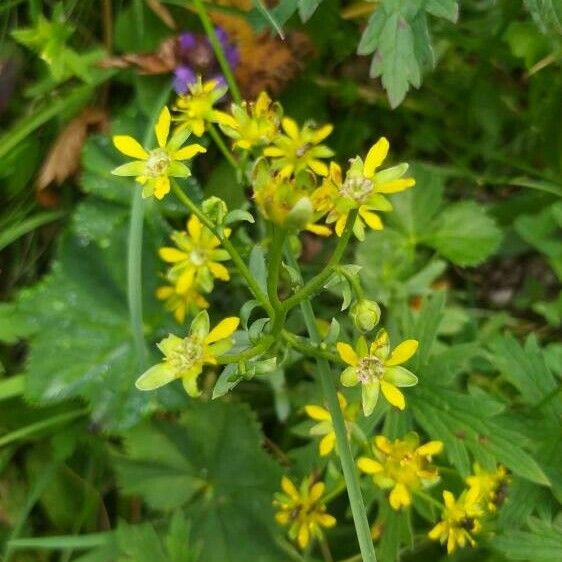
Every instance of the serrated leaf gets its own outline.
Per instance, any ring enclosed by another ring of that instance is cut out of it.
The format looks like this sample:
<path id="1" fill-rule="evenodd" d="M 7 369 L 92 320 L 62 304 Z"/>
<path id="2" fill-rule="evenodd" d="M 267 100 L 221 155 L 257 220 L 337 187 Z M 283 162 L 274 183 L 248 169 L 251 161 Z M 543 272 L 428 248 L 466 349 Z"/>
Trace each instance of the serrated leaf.
<path id="1" fill-rule="evenodd" d="M 137 428 L 126 435 L 127 456 L 116 460 L 119 481 L 126 493 L 139 494 L 155 509 L 170 509 L 183 506 L 198 489 L 202 492 L 200 500 L 185 506 L 185 512 L 193 523 L 193 534 L 202 544 L 201 560 L 208 562 L 239 562 L 243 560 L 259 560 L 263 562 L 277 562 L 283 557 L 272 537 L 276 530 L 273 517 L 272 498 L 278 486 L 280 469 L 261 447 L 262 436 L 250 411 L 242 405 L 218 402 L 205 403 L 194 400 L 178 422 L 154 422 Z"/>
<path id="2" fill-rule="evenodd" d="M 431 385 L 430 381 L 420 380 L 420 384 L 412 388 L 409 394 L 409 401 L 416 419 L 433 439 L 443 440 L 445 447 L 445 452 L 451 461 L 464 476 L 471 471 L 469 451 L 474 455 L 475 459 L 485 465 L 492 458 L 506 466 L 515 473 L 531 481 L 544 485 L 551 484 L 539 465 L 523 448 L 526 438 L 518 432 L 515 427 L 510 427 L 509 419 L 504 416 L 497 416 L 497 402 L 484 400 L 482 396 L 474 397 L 454 391 Z"/>
<path id="3" fill-rule="evenodd" d="M 502 240 L 502 233 L 495 221 L 486 212 L 483 208 L 473 201 L 466 201 L 450 205 L 441 212 L 430 233 L 424 238 L 424 242 L 431 246 L 443 256 L 459 266 L 474 266 L 482 262 L 496 250 Z"/>
<path id="4" fill-rule="evenodd" d="M 0 303 L 0 342 L 8 344 L 13 344 L 22 339 L 30 335 L 34 329 L 33 324 L 27 316 L 17 312 L 16 306 L 11 303 Z"/>
<path id="5" fill-rule="evenodd" d="M 107 219 L 110 214 L 121 218 L 122 209 L 116 205 L 103 206 L 104 217 L 98 217 L 97 203 L 87 202 L 77 212 L 79 216 L 88 216 L 91 222 L 89 229 L 74 223 L 74 227 L 62 237 L 51 272 L 36 286 L 21 292 L 17 304 L 18 311 L 26 316 L 36 329 L 30 340 L 30 350 L 27 358 L 25 397 L 33 402 L 48 403 L 79 396 L 91 402 L 93 418 L 104 426 L 114 429 L 129 427 L 138 421 L 149 409 L 154 397 L 136 390 L 133 384 L 140 372 L 132 340 L 126 293 L 126 248 L 127 224 L 119 220 Z M 153 295 L 155 290 L 156 250 L 153 240 L 146 235 L 143 258 L 147 314 L 162 315 Z M 116 226 L 97 241 L 93 238 L 97 233 L 96 221 Z"/>

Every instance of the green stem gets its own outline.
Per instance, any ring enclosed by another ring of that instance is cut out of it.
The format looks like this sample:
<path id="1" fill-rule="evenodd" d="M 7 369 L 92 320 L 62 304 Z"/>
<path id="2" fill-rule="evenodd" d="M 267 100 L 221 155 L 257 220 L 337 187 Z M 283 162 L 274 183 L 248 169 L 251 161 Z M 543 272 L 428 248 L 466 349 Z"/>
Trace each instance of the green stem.
<path id="1" fill-rule="evenodd" d="M 350 285 L 355 295 L 357 300 L 362 300 L 364 297 L 364 292 L 359 281 L 359 277 L 356 275 L 352 275 L 343 268 L 337 267 L 336 269 L 340 274 L 344 276 Z"/>
<path id="2" fill-rule="evenodd" d="M 203 27 L 207 35 L 225 78 L 228 84 L 232 98 L 238 104 L 242 103 L 242 98 L 233 74 L 221 44 L 218 38 L 214 27 L 210 19 L 203 0 L 194 0 L 194 5 L 197 11 Z"/>
<path id="3" fill-rule="evenodd" d="M 173 191 L 176 196 L 185 207 L 199 218 L 202 223 L 220 240 L 223 247 L 229 254 L 235 266 L 240 274 L 245 280 L 254 296 L 270 317 L 274 317 L 274 310 L 267 297 L 257 283 L 254 277 L 236 249 L 230 240 L 217 230 L 215 226 L 196 204 L 186 195 L 176 181 L 172 180 L 171 185 Z"/>
<path id="4" fill-rule="evenodd" d="M 229 354 L 225 354 L 217 357 L 218 364 L 222 364 L 237 363 L 241 361 L 244 361 L 261 354 L 268 350 L 274 342 L 275 338 L 271 336 L 265 336 L 256 345 L 241 352 Z"/>
<path id="5" fill-rule="evenodd" d="M 324 269 L 315 276 L 299 290 L 283 302 L 284 309 L 287 311 L 303 301 L 310 299 L 313 295 L 321 289 L 328 280 L 341 260 L 353 231 L 353 226 L 357 216 L 357 211 L 353 210 L 349 214 L 344 231 L 339 239 L 333 254 Z"/>
<path id="6" fill-rule="evenodd" d="M 218 132 L 216 128 L 212 123 L 207 123 L 209 132 L 215 143 L 223 155 L 229 163 L 235 170 L 239 170 L 239 164 L 230 151 L 226 145 Z"/>
<path id="7" fill-rule="evenodd" d="M 278 289 L 280 270 L 282 259 L 284 242 L 287 234 L 286 230 L 276 226 L 273 226 L 273 231 L 268 256 L 268 272 L 267 283 L 269 300 L 275 310 L 279 310 L 281 308 L 281 304 L 278 293 Z"/>
<path id="8" fill-rule="evenodd" d="M 359 478 L 348 440 L 344 418 L 339 405 L 336 389 L 329 363 L 324 359 L 317 359 L 318 370 L 323 391 L 331 417 L 336 437 L 337 447 L 347 488 L 352 513 L 360 549 L 364 562 L 376 562 L 376 556 L 372 540 L 364 502 L 361 493 Z M 317 328 L 314 312 L 310 300 L 301 300 L 300 304 L 304 320 L 311 339 L 314 343 L 320 343 L 321 339 Z M 286 253 L 287 263 L 299 272 L 298 263 L 289 249 Z M 340 251 L 343 256 L 345 245 Z"/>
<path id="9" fill-rule="evenodd" d="M 423 499 L 428 503 L 439 510 L 439 512 L 443 511 L 443 505 L 437 500 L 428 494 L 420 490 L 415 490 L 414 494 L 422 499 Z"/>
<path id="10" fill-rule="evenodd" d="M 321 347 L 312 345 L 308 343 L 294 334 L 286 330 L 282 330 L 281 336 L 284 341 L 296 350 L 305 355 L 309 355 L 316 358 L 325 359 L 332 362 L 338 363 L 342 362 L 339 356 L 321 348 Z"/>

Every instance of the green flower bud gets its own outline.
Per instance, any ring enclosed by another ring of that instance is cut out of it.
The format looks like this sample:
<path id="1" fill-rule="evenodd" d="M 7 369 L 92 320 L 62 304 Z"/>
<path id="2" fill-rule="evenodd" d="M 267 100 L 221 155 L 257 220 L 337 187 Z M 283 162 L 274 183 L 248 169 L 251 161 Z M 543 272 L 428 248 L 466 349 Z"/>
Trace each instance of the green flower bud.
<path id="1" fill-rule="evenodd" d="M 362 332 L 367 332 L 372 330 L 378 323 L 380 319 L 381 311 L 379 305 L 375 302 L 367 299 L 363 299 L 358 301 L 351 307 L 350 314 L 356 328 Z"/>

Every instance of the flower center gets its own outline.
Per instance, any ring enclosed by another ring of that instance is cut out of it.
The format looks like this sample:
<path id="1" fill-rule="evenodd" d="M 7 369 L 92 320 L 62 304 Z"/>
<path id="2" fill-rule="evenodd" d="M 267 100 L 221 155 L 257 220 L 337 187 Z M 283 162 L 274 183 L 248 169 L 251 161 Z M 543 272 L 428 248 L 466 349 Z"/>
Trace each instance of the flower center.
<path id="1" fill-rule="evenodd" d="M 147 176 L 156 177 L 167 175 L 168 168 L 171 162 L 170 157 L 164 148 L 159 148 L 151 151 L 147 160 L 145 170 Z"/>
<path id="2" fill-rule="evenodd" d="M 357 369 L 358 377 L 362 384 L 367 384 L 375 381 L 373 380 L 382 378 L 384 371 L 384 364 L 382 360 L 375 356 L 366 356 L 360 360 Z"/>
<path id="3" fill-rule="evenodd" d="M 297 148 L 295 152 L 297 158 L 302 158 L 311 147 L 311 143 L 305 143 Z"/>
<path id="4" fill-rule="evenodd" d="M 361 202 L 370 194 L 373 188 L 373 182 L 369 179 L 361 176 L 359 177 L 350 177 L 348 176 L 341 187 L 340 192 L 343 196 L 348 197 L 356 201 Z"/>
<path id="5" fill-rule="evenodd" d="M 195 249 L 190 252 L 189 257 L 190 260 L 192 264 L 199 267 L 203 265 L 205 263 L 206 259 L 206 253 L 201 249 Z"/>
<path id="6" fill-rule="evenodd" d="M 188 336 L 182 340 L 181 344 L 168 355 L 168 360 L 173 367 L 179 370 L 186 370 L 190 368 L 200 360 L 203 354 L 204 348 L 200 339 L 194 336 Z"/>

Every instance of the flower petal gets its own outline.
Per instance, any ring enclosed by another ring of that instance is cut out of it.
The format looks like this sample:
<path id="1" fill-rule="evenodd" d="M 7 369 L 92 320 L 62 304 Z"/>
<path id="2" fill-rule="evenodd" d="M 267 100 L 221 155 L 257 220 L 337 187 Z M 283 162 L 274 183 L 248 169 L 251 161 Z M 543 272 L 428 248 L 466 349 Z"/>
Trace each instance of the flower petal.
<path id="1" fill-rule="evenodd" d="M 148 152 L 141 146 L 139 142 L 132 137 L 127 135 L 117 135 L 112 137 L 113 144 L 119 151 L 127 156 L 138 159 L 142 160 L 146 160 L 148 157 Z"/>
<path id="2" fill-rule="evenodd" d="M 400 192 L 404 190 L 414 186 L 416 182 L 413 178 L 403 178 L 387 182 L 381 183 L 380 184 L 375 182 L 375 188 L 377 193 L 384 193 L 388 194 Z"/>
<path id="3" fill-rule="evenodd" d="M 290 138 L 294 140 L 298 139 L 300 133 L 299 128 L 296 122 L 292 119 L 288 117 L 284 117 L 282 121 L 282 127 L 285 132 Z"/>
<path id="4" fill-rule="evenodd" d="M 167 106 L 164 106 L 160 113 L 157 121 L 155 125 L 155 132 L 159 147 L 163 149 L 166 145 L 169 133 L 171 120 L 171 116 Z"/>
<path id="5" fill-rule="evenodd" d="M 184 252 L 172 247 L 163 247 L 159 249 L 159 255 L 162 260 L 168 263 L 175 263 L 183 261 L 187 259 L 188 255 Z"/>
<path id="6" fill-rule="evenodd" d="M 419 345 L 417 340 L 412 339 L 408 339 L 399 344 L 392 352 L 389 357 L 385 362 L 385 365 L 390 366 L 399 365 L 405 362 L 414 355 Z"/>
<path id="7" fill-rule="evenodd" d="M 291 480 L 287 477 L 283 475 L 281 482 L 281 488 L 291 499 L 296 500 L 300 500 L 300 496 L 297 489 Z"/>
<path id="8" fill-rule="evenodd" d="M 336 518 L 331 515 L 327 513 L 321 513 L 317 515 L 317 517 L 318 523 L 322 526 L 326 528 L 330 528 L 336 525 L 337 520 L 336 519 Z"/>
<path id="9" fill-rule="evenodd" d="M 195 241 L 199 241 L 201 235 L 202 229 L 202 225 L 198 217 L 193 214 L 189 219 L 187 225 L 187 229 L 191 238 Z"/>
<path id="10" fill-rule="evenodd" d="M 382 221 L 379 216 L 371 212 L 362 206 L 359 210 L 359 214 L 370 228 L 374 230 L 383 230 L 383 225 Z"/>
<path id="11" fill-rule="evenodd" d="M 358 365 L 359 359 L 354 349 L 349 344 L 342 342 L 337 342 L 336 347 L 338 352 L 343 361 L 349 365 L 354 366 Z"/>
<path id="12" fill-rule="evenodd" d="M 191 171 L 187 165 L 179 161 L 174 161 L 170 163 L 168 170 L 168 175 L 171 177 L 187 178 L 191 176 Z"/>
<path id="13" fill-rule="evenodd" d="M 232 335 L 237 328 L 241 320 L 237 317 L 229 317 L 224 319 L 215 326 L 208 335 L 205 339 L 205 341 L 207 344 L 215 342 L 219 340 L 227 338 Z"/>
<path id="14" fill-rule="evenodd" d="M 375 407 L 378 400 L 380 386 L 382 385 L 382 380 L 380 384 L 378 380 L 377 380 L 370 383 L 363 384 L 362 391 L 362 400 L 363 412 L 366 417 L 371 415 Z"/>
<path id="15" fill-rule="evenodd" d="M 354 366 L 350 366 L 343 371 L 340 376 L 340 381 L 343 386 L 350 387 L 355 386 L 359 382 L 357 370 Z"/>
<path id="16" fill-rule="evenodd" d="M 194 398 L 200 396 L 201 392 L 198 387 L 197 380 L 201 370 L 201 366 L 196 366 L 191 369 L 186 373 L 182 377 L 182 384 L 186 392 L 189 396 Z"/>
<path id="17" fill-rule="evenodd" d="M 313 142 L 317 144 L 321 142 L 329 136 L 333 130 L 333 125 L 327 124 L 319 128 L 314 131 L 312 138 Z"/>
<path id="18" fill-rule="evenodd" d="M 319 446 L 319 450 L 320 456 L 328 456 L 334 449 L 336 441 L 336 436 L 334 431 L 332 431 L 325 435 L 321 440 Z"/>
<path id="19" fill-rule="evenodd" d="M 406 387 L 415 386 L 418 382 L 417 376 L 410 371 L 400 366 L 396 366 L 392 367 L 387 367 L 384 373 L 383 380 L 384 380 L 399 387 Z"/>
<path id="20" fill-rule="evenodd" d="M 347 222 L 348 214 L 343 214 L 345 215 L 340 215 L 336 222 L 335 227 L 335 231 L 338 237 L 341 237 L 342 235 Z"/>
<path id="21" fill-rule="evenodd" d="M 136 388 L 143 391 L 153 390 L 161 387 L 176 379 L 177 377 L 177 371 L 164 362 L 165 363 L 160 363 L 150 368 L 139 377 L 135 383 Z"/>
<path id="22" fill-rule="evenodd" d="M 325 484 L 322 482 L 317 482 L 311 487 L 308 500 L 313 503 L 317 502 L 322 496 L 324 494 L 325 488 Z"/>
<path id="23" fill-rule="evenodd" d="M 208 150 L 204 147 L 199 144 L 191 144 L 180 149 L 171 155 L 174 160 L 185 160 L 193 158 L 197 154 L 204 153 Z"/>
<path id="24" fill-rule="evenodd" d="M 154 188 L 154 195 L 156 199 L 161 200 L 170 190 L 170 179 L 166 176 L 161 176 L 156 178 Z"/>
<path id="25" fill-rule="evenodd" d="M 206 311 L 202 311 L 197 314 L 193 320 L 191 324 L 190 330 L 191 334 L 195 335 L 200 338 L 204 339 L 208 336 L 210 323 L 209 320 L 209 316 Z"/>
<path id="26" fill-rule="evenodd" d="M 112 170 L 111 174 L 118 176 L 125 176 L 123 177 L 132 176 L 141 176 L 144 172 L 146 163 L 143 161 L 133 161 L 120 166 Z"/>
<path id="27" fill-rule="evenodd" d="M 176 282 L 176 289 L 178 293 L 184 293 L 192 286 L 194 279 L 195 273 L 195 269 L 191 267 L 187 267 L 180 275 Z"/>
<path id="28" fill-rule="evenodd" d="M 404 507 L 408 507 L 411 503 L 411 496 L 406 486 L 402 483 L 397 483 L 392 490 L 389 496 L 389 502 L 391 506 L 394 510 L 398 510 Z"/>
<path id="29" fill-rule="evenodd" d="M 381 137 L 370 149 L 366 157 L 363 169 L 363 173 L 366 178 L 372 178 L 376 169 L 380 166 L 387 156 L 389 148 L 389 142 L 385 137 Z"/>
<path id="30" fill-rule="evenodd" d="M 405 410 L 405 400 L 404 396 L 400 390 L 394 385 L 383 380 L 381 380 L 380 385 L 384 396 L 389 403 L 394 406 L 401 410 Z"/>
<path id="31" fill-rule="evenodd" d="M 325 408 L 315 405 L 305 405 L 305 411 L 308 416 L 314 420 L 319 421 L 331 421 L 331 416 L 329 412 Z"/>
<path id="32" fill-rule="evenodd" d="M 228 281 L 230 278 L 230 276 L 227 268 L 221 264 L 214 262 L 210 262 L 208 265 L 209 269 L 214 277 L 223 281 Z"/>
<path id="33" fill-rule="evenodd" d="M 441 453 L 444 445 L 441 441 L 431 441 L 417 448 L 416 451 L 417 454 L 423 456 L 428 456 L 430 457 Z"/>
<path id="34" fill-rule="evenodd" d="M 367 474 L 375 474 L 383 472 L 384 468 L 382 464 L 368 457 L 360 457 L 357 462 L 358 468 L 363 472 Z"/>

